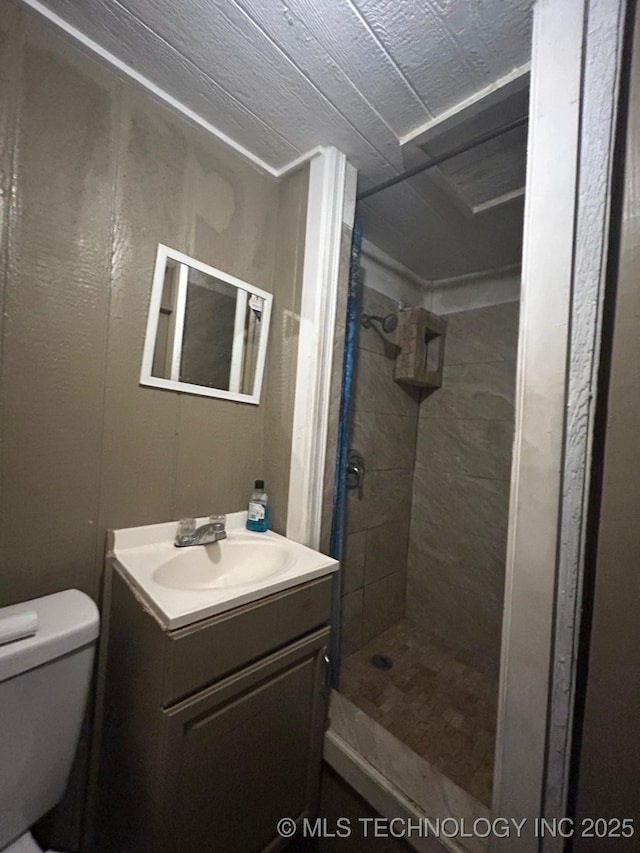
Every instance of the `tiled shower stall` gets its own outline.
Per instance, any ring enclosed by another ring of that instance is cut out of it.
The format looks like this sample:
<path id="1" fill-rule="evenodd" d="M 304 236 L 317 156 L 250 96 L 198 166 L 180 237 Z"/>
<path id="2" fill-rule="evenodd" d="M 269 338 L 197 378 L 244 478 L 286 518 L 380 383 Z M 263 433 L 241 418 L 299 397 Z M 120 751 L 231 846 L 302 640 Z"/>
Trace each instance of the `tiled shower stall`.
<path id="1" fill-rule="evenodd" d="M 442 388 L 424 392 L 394 382 L 394 362 L 378 334 L 357 324 L 348 446 L 360 452 L 365 460 L 364 488 L 348 490 L 341 604 L 341 694 L 480 802 L 490 804 L 496 711 L 512 442 L 519 302 L 509 302 L 448 312 Z M 384 316 L 399 311 L 400 303 L 364 285 L 361 289 L 360 311 Z"/>

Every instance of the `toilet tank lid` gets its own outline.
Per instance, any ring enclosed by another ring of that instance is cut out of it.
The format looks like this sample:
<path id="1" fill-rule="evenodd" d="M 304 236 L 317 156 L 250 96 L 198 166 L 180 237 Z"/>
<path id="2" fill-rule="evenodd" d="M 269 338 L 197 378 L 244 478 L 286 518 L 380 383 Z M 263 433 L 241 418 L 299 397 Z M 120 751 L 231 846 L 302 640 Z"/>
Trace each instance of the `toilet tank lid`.
<path id="1" fill-rule="evenodd" d="M 0 618 L 17 616 L 23 613 L 35 612 L 37 616 L 37 631 L 33 636 L 0 645 L 0 682 L 56 659 L 95 641 L 99 631 L 99 614 L 95 603 L 85 594 L 78 590 L 71 589 L 6 607 L 0 608 Z"/>

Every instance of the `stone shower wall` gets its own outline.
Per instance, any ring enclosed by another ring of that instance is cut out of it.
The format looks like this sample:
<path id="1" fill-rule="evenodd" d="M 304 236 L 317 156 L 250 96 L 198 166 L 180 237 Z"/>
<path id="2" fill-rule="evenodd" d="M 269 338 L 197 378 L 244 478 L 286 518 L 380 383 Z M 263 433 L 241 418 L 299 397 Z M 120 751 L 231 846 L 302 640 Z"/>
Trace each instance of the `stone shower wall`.
<path id="1" fill-rule="evenodd" d="M 357 323 L 354 377 L 350 411 L 349 448 L 357 449 L 365 456 L 366 468 L 362 500 L 355 490 L 348 490 L 345 547 L 342 564 L 342 655 L 348 655 L 401 619 L 405 610 L 406 562 L 409 533 L 416 434 L 418 422 L 418 393 L 399 386 L 393 379 L 394 362 L 383 354 L 383 342 L 373 329 L 365 329 Z M 385 315 L 400 309 L 397 302 L 364 285 L 360 308 L 362 312 Z"/>
<path id="2" fill-rule="evenodd" d="M 514 402 L 519 302 L 448 314 L 443 386 L 422 400 L 419 411 L 408 557 L 406 616 L 424 627 L 425 631 L 440 638 L 455 653 L 483 671 L 497 676 L 499 666 L 511 457 L 514 425 Z"/>

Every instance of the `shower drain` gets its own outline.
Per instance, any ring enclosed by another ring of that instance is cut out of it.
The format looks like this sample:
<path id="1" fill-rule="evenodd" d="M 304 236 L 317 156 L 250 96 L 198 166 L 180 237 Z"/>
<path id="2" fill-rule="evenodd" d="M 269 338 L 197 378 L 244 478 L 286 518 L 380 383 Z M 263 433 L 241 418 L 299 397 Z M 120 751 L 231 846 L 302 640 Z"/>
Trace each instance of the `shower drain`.
<path id="1" fill-rule="evenodd" d="M 393 661 L 391 657 L 383 654 L 374 654 L 370 659 L 370 661 L 374 667 L 383 670 L 390 670 L 393 666 Z"/>

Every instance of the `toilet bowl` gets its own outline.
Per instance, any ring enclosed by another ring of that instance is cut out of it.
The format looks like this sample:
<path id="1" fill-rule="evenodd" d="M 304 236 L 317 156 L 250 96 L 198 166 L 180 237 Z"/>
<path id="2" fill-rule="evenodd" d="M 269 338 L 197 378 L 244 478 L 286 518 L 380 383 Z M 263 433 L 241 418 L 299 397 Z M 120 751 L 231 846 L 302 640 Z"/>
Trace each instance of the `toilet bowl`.
<path id="1" fill-rule="evenodd" d="M 29 831 L 1 851 L 3 853 L 43 853 L 42 848 L 38 846 L 30 832 Z M 46 853 L 56 853 L 56 851 L 48 850 L 43 852 Z"/>
<path id="2" fill-rule="evenodd" d="M 75 753 L 88 695 L 99 623 L 98 610 L 90 598 L 78 590 L 68 590 L 0 609 L 0 755 L 0 853 L 40 853 L 41 849 L 30 834 L 29 828 L 60 801 L 64 793 Z"/>

